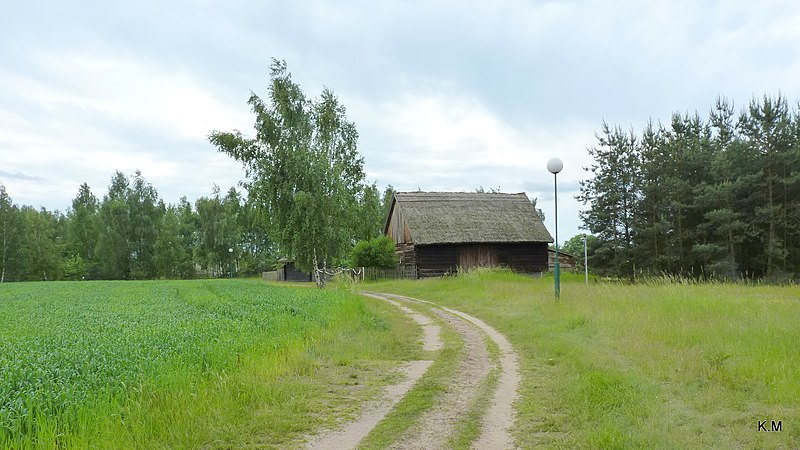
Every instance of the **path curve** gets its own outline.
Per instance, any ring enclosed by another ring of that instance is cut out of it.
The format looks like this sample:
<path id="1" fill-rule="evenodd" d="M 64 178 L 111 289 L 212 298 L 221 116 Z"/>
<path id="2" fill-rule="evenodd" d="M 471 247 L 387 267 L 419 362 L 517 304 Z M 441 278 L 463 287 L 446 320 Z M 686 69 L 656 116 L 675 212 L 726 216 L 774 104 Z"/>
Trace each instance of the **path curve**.
<path id="1" fill-rule="evenodd" d="M 400 368 L 405 380 L 386 388 L 383 397 L 367 403 L 359 416 L 355 421 L 345 424 L 338 429 L 328 431 L 309 439 L 307 449 L 348 449 L 355 448 L 358 444 L 392 409 L 427 371 L 434 361 L 427 360 L 406 362 Z M 430 317 L 420 314 L 398 302 L 379 295 L 362 293 L 367 296 L 391 303 L 402 311 L 423 328 L 423 340 L 422 345 L 424 350 L 433 351 L 443 348 L 443 343 L 440 337 L 440 327 Z"/>

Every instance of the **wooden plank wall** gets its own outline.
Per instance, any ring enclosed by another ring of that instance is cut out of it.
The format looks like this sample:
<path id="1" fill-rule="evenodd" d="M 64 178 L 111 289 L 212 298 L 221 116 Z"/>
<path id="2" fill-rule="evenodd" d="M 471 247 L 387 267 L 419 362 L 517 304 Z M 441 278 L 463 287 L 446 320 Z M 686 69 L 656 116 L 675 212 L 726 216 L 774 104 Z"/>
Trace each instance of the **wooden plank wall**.
<path id="1" fill-rule="evenodd" d="M 523 273 L 537 273 L 547 270 L 547 243 L 499 243 L 497 244 L 449 244 L 416 246 L 416 250 L 418 273 L 419 277 L 440 276 L 450 273 L 455 273 L 460 265 L 464 268 L 491 266 L 508 267 L 515 271 Z M 470 265 L 461 263 L 475 263 Z"/>
<path id="2" fill-rule="evenodd" d="M 408 225 L 404 219 L 402 212 L 396 203 L 395 203 L 388 221 L 386 232 L 386 235 L 391 237 L 396 244 L 413 243 Z"/>

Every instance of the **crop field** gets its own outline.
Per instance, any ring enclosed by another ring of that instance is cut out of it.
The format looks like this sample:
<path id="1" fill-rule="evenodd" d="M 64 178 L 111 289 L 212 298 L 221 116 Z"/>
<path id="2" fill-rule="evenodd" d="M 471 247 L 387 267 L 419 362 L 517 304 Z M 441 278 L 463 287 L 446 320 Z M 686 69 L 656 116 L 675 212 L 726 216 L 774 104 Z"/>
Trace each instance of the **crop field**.
<path id="1" fill-rule="evenodd" d="M 198 281 L 9 283 L 0 285 L 0 448 L 191 448 L 204 447 L 281 446 L 336 416 L 347 416 L 348 410 L 386 383 L 391 371 L 383 371 L 412 354 L 416 329 L 390 309 L 345 291 L 274 287 L 257 281 L 218 280 Z"/>
<path id="2" fill-rule="evenodd" d="M 513 435 L 521 448 L 800 448 L 800 288 L 727 284 L 688 284 L 665 281 L 635 285 L 594 283 L 584 287 L 583 277 L 567 276 L 563 283 L 561 300 L 554 300 L 552 278 L 534 279 L 509 273 L 478 271 L 457 277 L 416 281 L 394 281 L 369 284 L 369 290 L 395 293 L 426 299 L 482 318 L 508 338 L 520 356 L 522 378 Z"/>

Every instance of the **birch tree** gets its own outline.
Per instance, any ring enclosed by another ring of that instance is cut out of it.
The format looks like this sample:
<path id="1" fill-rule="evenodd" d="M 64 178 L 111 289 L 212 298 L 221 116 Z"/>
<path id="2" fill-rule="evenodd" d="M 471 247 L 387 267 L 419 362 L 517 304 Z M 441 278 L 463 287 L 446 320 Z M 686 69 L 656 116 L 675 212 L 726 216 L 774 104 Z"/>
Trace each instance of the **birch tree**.
<path id="1" fill-rule="evenodd" d="M 331 90 L 325 88 L 318 99 L 308 98 L 293 79 L 284 61 L 273 60 L 267 98 L 263 99 L 253 92 L 248 101 L 255 115 L 255 138 L 246 137 L 239 131 L 210 133 L 209 140 L 219 151 L 227 154 L 243 164 L 248 178 L 245 184 L 250 197 L 262 208 L 281 252 L 303 270 L 310 271 L 323 265 L 345 259 L 356 235 L 359 200 L 365 193 L 363 162 L 357 151 L 358 134 L 354 123 L 348 120 L 345 109 Z"/>

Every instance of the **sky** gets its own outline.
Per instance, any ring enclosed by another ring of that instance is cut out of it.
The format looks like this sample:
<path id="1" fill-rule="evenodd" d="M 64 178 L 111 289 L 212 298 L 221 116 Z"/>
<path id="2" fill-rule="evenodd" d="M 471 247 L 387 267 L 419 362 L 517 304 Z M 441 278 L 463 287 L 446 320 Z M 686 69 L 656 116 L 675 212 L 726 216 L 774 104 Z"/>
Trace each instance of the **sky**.
<path id="1" fill-rule="evenodd" d="M 206 140 L 211 130 L 238 130 L 252 136 L 254 117 L 246 102 L 251 92 L 266 98 L 271 58 L 285 59 L 293 78 L 309 97 L 318 97 L 324 87 L 332 89 L 357 127 L 367 180 L 402 191 L 474 191 L 477 187 L 527 193 L 544 210 L 547 228 L 554 233 L 554 179 L 545 166 L 551 157 L 561 157 L 565 167 L 558 177 L 559 242 L 582 232 L 579 211 L 585 208 L 575 197 L 592 161 L 586 149 L 597 144 L 595 134 L 604 122 L 639 132 L 648 121 L 668 123 L 672 112 L 707 113 L 718 96 L 725 96 L 740 110 L 754 98 L 781 93 L 794 103 L 800 98 L 800 4 L 794 1 L 591 1 L 472 1 L 307 1 L 201 0 L 79 1 L 0 0 L 0 182 L 15 203 L 66 211 L 84 181 L 101 200 L 115 170 L 131 175 L 138 169 L 167 203 L 210 195 L 215 184 L 224 191 L 246 177 L 240 164 L 220 153 Z"/>

